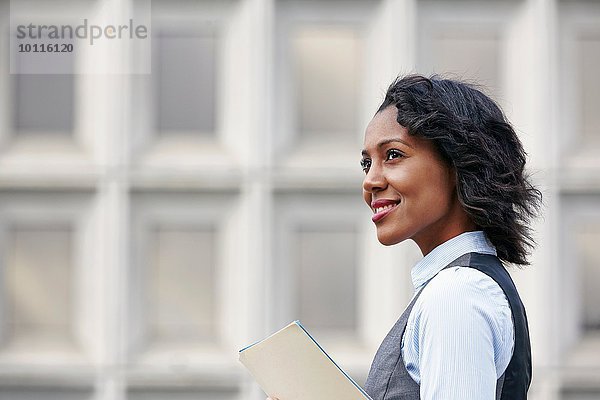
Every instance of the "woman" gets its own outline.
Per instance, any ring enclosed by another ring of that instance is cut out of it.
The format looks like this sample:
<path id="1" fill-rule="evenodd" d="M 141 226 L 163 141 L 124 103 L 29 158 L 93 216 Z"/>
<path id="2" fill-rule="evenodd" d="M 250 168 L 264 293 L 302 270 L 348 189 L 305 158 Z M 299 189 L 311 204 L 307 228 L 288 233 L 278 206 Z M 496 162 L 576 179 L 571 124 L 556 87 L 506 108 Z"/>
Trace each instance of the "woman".
<path id="1" fill-rule="evenodd" d="M 363 184 L 364 199 L 371 207 L 379 241 L 387 246 L 412 238 L 425 256 L 411 271 L 415 294 L 410 304 L 383 342 L 375 357 L 365 387 L 373 399 L 525 399 L 531 379 L 531 357 L 526 315 L 515 286 L 500 261 L 521 265 L 527 264 L 527 251 L 533 243 L 528 226 L 529 219 L 535 215 L 541 202 L 541 193 L 531 185 L 524 173 L 525 154 L 519 139 L 499 108 L 489 97 L 470 85 L 436 77 L 408 76 L 393 83 L 388 90 L 385 99 L 367 129 L 361 165 L 366 174 Z"/>
<path id="2" fill-rule="evenodd" d="M 495 103 L 475 87 L 453 80 L 413 75 L 396 80 L 389 88 L 385 98 L 366 130 L 361 164 L 365 174 L 363 185 L 364 199 L 372 210 L 379 242 L 389 246 L 412 238 L 425 257 L 410 271 L 416 295 L 384 340 L 376 354 L 364 388 L 374 400 L 391 399 L 458 399 L 463 400 L 526 399 L 531 377 L 531 355 L 526 315 L 517 291 L 502 262 L 526 266 L 528 250 L 533 243 L 528 224 L 539 208 L 542 194 L 530 184 L 525 174 L 525 152 L 515 132 Z"/>

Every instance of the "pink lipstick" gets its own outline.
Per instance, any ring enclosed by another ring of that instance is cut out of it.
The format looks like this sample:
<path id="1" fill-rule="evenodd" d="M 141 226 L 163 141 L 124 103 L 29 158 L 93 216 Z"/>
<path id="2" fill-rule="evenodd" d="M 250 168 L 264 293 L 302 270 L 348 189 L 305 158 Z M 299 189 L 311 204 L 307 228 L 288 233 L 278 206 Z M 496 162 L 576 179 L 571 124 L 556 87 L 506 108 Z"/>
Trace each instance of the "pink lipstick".
<path id="1" fill-rule="evenodd" d="M 371 203 L 371 207 L 375 214 L 372 216 L 372 221 L 375 222 L 379 221 L 396 208 L 400 202 L 399 200 L 381 199 L 375 201 Z"/>

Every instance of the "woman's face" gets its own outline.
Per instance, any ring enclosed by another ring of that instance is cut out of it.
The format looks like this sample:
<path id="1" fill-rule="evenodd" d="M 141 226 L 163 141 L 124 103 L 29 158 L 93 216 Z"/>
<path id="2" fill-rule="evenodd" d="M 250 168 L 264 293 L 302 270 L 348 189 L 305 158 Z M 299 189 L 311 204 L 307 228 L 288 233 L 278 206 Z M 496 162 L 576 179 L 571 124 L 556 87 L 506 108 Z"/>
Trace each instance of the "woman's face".
<path id="1" fill-rule="evenodd" d="M 390 106 L 375 115 L 366 129 L 362 162 L 361 163 L 366 174 L 363 183 L 363 195 L 365 201 L 373 211 L 372 219 L 376 226 L 378 239 L 383 245 L 392 245 L 410 238 L 416 242 L 424 255 L 443 242 L 461 233 L 475 228 L 457 199 L 454 172 L 442 159 L 432 142 L 426 139 L 410 135 L 407 130 L 396 121 L 397 111 L 396 106 Z"/>

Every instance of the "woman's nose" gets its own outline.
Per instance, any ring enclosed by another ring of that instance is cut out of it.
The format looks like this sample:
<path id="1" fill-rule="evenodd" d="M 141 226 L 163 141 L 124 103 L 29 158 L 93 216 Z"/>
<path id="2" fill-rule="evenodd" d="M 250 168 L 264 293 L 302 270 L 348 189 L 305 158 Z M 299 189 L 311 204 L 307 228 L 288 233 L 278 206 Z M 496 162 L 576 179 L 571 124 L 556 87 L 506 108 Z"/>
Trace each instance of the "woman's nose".
<path id="1" fill-rule="evenodd" d="M 384 189 L 386 185 L 386 181 L 382 169 L 374 165 L 372 165 L 367 172 L 363 181 L 363 189 L 367 192 L 371 193 L 380 190 Z"/>

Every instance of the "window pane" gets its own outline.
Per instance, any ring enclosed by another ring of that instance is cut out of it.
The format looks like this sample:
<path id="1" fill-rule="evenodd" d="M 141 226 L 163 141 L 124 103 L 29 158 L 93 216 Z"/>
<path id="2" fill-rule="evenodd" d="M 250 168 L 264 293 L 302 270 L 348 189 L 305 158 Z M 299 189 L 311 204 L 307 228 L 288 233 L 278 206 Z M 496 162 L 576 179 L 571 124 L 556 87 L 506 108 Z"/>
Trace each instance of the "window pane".
<path id="1" fill-rule="evenodd" d="M 568 389 L 563 391 L 561 398 L 563 400 L 596 400 L 600 398 L 600 390 L 588 389 L 579 389 L 581 390 L 573 389 Z"/>
<path id="2" fill-rule="evenodd" d="M 356 325 L 356 262 L 357 256 L 355 252 L 357 239 L 355 232 L 347 230 L 321 230 L 308 227 L 300 229 L 297 233 L 298 253 L 297 281 L 299 286 L 298 313 L 302 322 L 312 330 L 340 330 L 354 332 Z"/>
<path id="3" fill-rule="evenodd" d="M 342 135 L 350 139 L 349 133 L 357 130 L 358 101 L 361 74 L 359 49 L 360 45 L 356 32 L 349 28 L 321 27 L 306 27 L 297 31 L 292 40 L 294 56 L 298 129 L 302 135 Z"/>
<path id="4" fill-rule="evenodd" d="M 214 391 L 184 388 L 171 389 L 155 388 L 157 389 L 143 388 L 129 389 L 127 398 L 130 400 L 231 400 L 239 398 L 239 394 L 235 392 L 223 390 L 224 391 Z"/>
<path id="5" fill-rule="evenodd" d="M 211 133 L 215 132 L 215 120 L 216 40 L 213 34 L 189 31 L 161 31 L 156 39 L 158 46 L 158 63 L 154 73 L 157 80 L 157 127 L 160 132 L 188 132 Z"/>
<path id="6" fill-rule="evenodd" d="M 8 260 L 7 279 L 9 342 L 43 344 L 50 346 L 68 343 L 71 337 L 72 273 L 72 229 L 67 226 L 54 226 L 50 227 L 16 227 L 11 233 L 11 255 Z"/>
<path id="7" fill-rule="evenodd" d="M 600 292 L 600 252 L 598 252 L 598 244 L 600 240 L 600 226 L 587 228 L 579 233 L 580 255 L 582 260 L 581 271 L 581 278 L 583 302 L 583 321 L 585 330 L 600 332 Z"/>
<path id="8" fill-rule="evenodd" d="M 582 38 L 579 44 L 580 56 L 580 79 L 581 84 L 580 88 L 581 92 L 581 119 L 584 141 L 589 144 L 600 145 L 600 113 L 597 111 L 600 110 L 600 77 L 598 73 L 600 70 L 600 38 Z"/>
<path id="9" fill-rule="evenodd" d="M 13 83 L 14 97 L 13 128 L 18 133 L 27 132 L 72 133 L 74 124 L 74 75 L 39 75 L 15 74 L 10 76 Z"/>
<path id="10" fill-rule="evenodd" d="M 41 387 L 4 387 L 0 389 L 0 400 L 87 400 L 91 398 L 93 394 L 92 390 L 87 389 L 71 388 Z"/>
<path id="11" fill-rule="evenodd" d="M 151 340 L 176 344 L 183 342 L 204 342 L 213 338 L 214 326 L 214 307 L 215 279 L 214 262 L 215 233 L 213 229 L 202 228 L 194 229 L 162 226 L 154 232 L 151 248 L 154 252 L 149 282 L 150 326 Z"/>
<path id="12" fill-rule="evenodd" d="M 436 73 L 451 74 L 461 79 L 473 80 L 485 86 L 489 93 L 497 98 L 500 91 L 500 76 L 499 39 L 492 34 L 474 31 L 469 34 L 444 34 L 431 38 L 431 49 L 425 49 L 428 53 L 425 59 L 430 59 L 431 65 L 427 65 L 426 69 Z"/>

